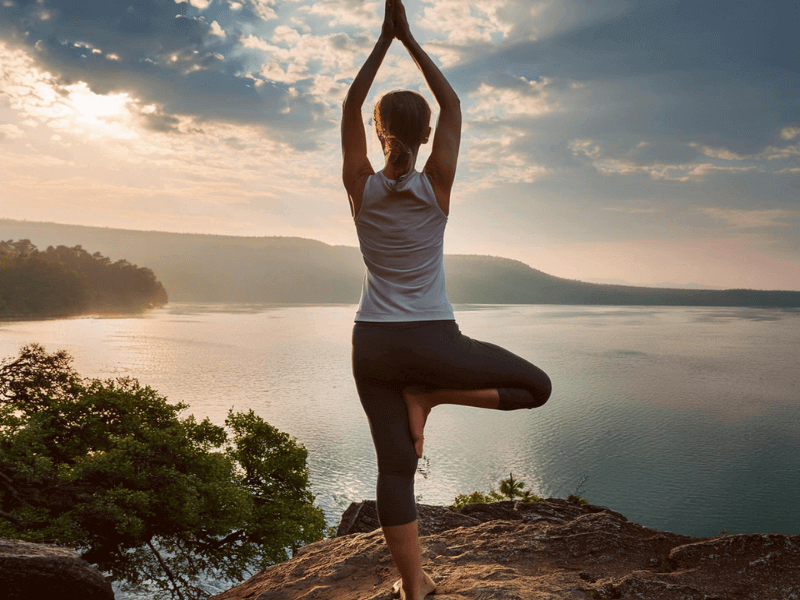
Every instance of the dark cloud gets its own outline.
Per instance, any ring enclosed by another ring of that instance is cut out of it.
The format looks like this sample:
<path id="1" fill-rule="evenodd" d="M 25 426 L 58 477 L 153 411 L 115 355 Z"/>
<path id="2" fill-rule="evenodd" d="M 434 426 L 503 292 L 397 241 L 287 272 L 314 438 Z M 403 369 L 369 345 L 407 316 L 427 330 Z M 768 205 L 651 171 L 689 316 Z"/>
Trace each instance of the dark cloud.
<path id="1" fill-rule="evenodd" d="M 187 3 L 176 4 L 173 0 L 133 0 L 128 2 L 95 0 L 46 0 L 41 3 L 37 1 L 18 1 L 12 6 L 4 7 L 0 12 L 5 23 L 15 30 L 18 36 L 31 44 L 42 38 L 64 43 L 87 42 L 108 52 L 116 53 L 130 60 L 150 58 L 189 47 L 200 47 L 210 27 L 203 20 L 186 17 Z"/>
<path id="2" fill-rule="evenodd" d="M 545 77 L 585 84 L 585 89 L 558 95 L 565 113 L 547 115 L 547 124 L 530 121 L 549 147 L 562 138 L 597 138 L 612 146 L 631 147 L 643 140 L 659 142 L 645 152 L 648 160 L 682 160 L 690 152 L 684 145 L 693 142 L 729 149 L 738 153 L 754 153 L 775 142 L 781 127 L 794 123 L 800 113 L 800 63 L 797 59 L 797 11 L 787 2 L 735 2 L 711 0 L 643 0 L 637 1 L 604 1 L 600 7 L 584 7 L 596 17 L 583 19 L 564 17 L 574 25 L 552 31 L 535 41 L 497 48 L 494 52 L 453 69 L 452 74 L 461 89 L 475 90 L 489 72 L 498 84 L 504 73 L 510 82 L 519 77 L 534 79 Z M 553 9 L 577 14 L 582 2 L 560 2 L 540 18 L 554 20 Z"/>
<path id="3" fill-rule="evenodd" d="M 181 121 L 172 115 L 166 115 L 160 112 L 153 112 L 151 113 L 141 113 L 140 118 L 144 125 L 146 127 L 151 130 L 164 133 L 171 132 L 177 132 L 179 131 L 178 127 Z"/>
<path id="4" fill-rule="evenodd" d="M 746 71 L 776 68 L 798 72 L 797 62 L 792 68 L 792 46 L 798 21 L 788 2 L 734 2 L 715 0 L 641 0 L 635 3 L 621 1 L 615 3 L 630 9 L 597 22 L 582 24 L 536 43 L 523 44 L 500 55 L 510 61 L 519 60 L 520 55 L 527 56 L 542 73 L 562 74 L 565 69 L 573 76 L 584 78 L 639 75 L 665 71 L 706 70 L 734 75 Z"/>
<path id="5" fill-rule="evenodd" d="M 24 1 L 0 9 L 0 23 L 14 41 L 31 49 L 31 55 L 64 82 L 86 81 L 96 93 L 127 92 L 147 103 L 157 104 L 159 115 L 146 117 L 153 128 L 163 131 L 175 128 L 174 115 L 189 115 L 205 120 L 263 125 L 276 137 L 299 147 L 313 147 L 315 133 L 330 125 L 320 119 L 326 108 L 308 96 L 291 94 L 286 86 L 256 81 L 245 75 L 238 60 L 225 58 L 235 42 L 212 34 L 210 24 L 186 3 L 176 4 L 174 0 L 44 0 L 44 2 Z"/>

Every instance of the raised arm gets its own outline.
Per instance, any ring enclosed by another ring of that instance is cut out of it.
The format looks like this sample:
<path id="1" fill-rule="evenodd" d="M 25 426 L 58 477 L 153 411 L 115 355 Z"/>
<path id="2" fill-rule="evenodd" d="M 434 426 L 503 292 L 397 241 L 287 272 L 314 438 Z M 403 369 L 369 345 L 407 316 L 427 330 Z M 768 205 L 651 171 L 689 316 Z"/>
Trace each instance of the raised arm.
<path id="1" fill-rule="evenodd" d="M 404 7 L 401 0 L 391 0 L 393 17 L 394 36 L 401 41 L 419 68 L 440 108 L 440 112 L 433 139 L 432 151 L 424 169 L 431 182 L 439 204 L 445 214 L 449 213 L 450 195 L 455 177 L 460 144 L 462 119 L 459 98 L 447 80 L 433 61 L 414 39 L 407 21 Z"/>
<path id="2" fill-rule="evenodd" d="M 394 37 L 394 26 L 390 4 L 393 0 L 386 0 L 385 18 L 381 33 L 372 51 L 351 85 L 343 104 L 343 113 L 341 127 L 343 158 L 343 167 L 342 176 L 344 185 L 349 197 L 353 216 L 359 212 L 365 181 L 374 171 L 367 155 L 366 136 L 362 119 L 361 109 L 379 68 L 382 63 Z"/>

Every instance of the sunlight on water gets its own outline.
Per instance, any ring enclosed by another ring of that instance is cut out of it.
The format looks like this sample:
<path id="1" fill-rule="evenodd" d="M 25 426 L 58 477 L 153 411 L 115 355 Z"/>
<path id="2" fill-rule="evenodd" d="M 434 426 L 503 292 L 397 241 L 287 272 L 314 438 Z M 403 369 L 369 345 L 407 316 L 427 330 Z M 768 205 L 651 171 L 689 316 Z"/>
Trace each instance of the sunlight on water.
<path id="1" fill-rule="evenodd" d="M 449 503 L 458 493 L 490 489 L 511 471 L 540 495 L 566 497 L 587 476 L 580 494 L 648 526 L 693 535 L 714 535 L 720 531 L 800 533 L 800 517 L 789 508 L 800 491 L 800 311 L 733 308 L 534 306 L 457 306 L 457 318 L 464 334 L 505 346 L 545 369 L 554 381 L 554 396 L 542 409 L 510 413 L 441 406 L 432 413 L 426 433 L 426 476 L 418 475 L 416 492 L 424 503 Z M 23 344 L 37 341 L 49 350 L 68 349 L 80 374 L 97 378 L 132 375 L 174 401 L 188 403 L 193 414 L 222 424 L 229 409 L 254 411 L 275 426 L 294 435 L 308 447 L 313 490 L 332 524 L 351 501 L 374 497 L 375 461 L 370 435 L 351 377 L 349 361 L 353 306 L 198 305 L 185 303 L 129 318 L 79 318 L 44 321 L 0 322 L 0 356 L 13 356 Z"/>

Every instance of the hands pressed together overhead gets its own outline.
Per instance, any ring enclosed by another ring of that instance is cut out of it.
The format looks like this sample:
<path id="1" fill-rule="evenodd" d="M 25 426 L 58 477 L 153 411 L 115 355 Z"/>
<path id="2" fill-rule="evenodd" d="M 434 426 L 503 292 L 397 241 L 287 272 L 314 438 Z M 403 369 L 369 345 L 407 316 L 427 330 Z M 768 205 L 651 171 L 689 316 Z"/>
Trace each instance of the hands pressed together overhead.
<path id="1" fill-rule="evenodd" d="M 353 215 L 358 214 L 365 181 L 374 171 L 367 155 L 367 143 L 361 110 L 378 71 L 394 39 L 401 42 L 419 69 L 439 107 L 439 112 L 430 155 L 423 169 L 430 180 L 442 211 L 448 215 L 450 194 L 455 176 L 461 135 L 462 118 L 459 98 L 439 68 L 412 36 L 402 0 L 385 0 L 385 16 L 380 35 L 374 47 L 351 84 L 344 102 L 342 116 L 343 182 L 349 197 Z"/>
<path id="2" fill-rule="evenodd" d="M 403 43 L 411 39 L 411 34 L 402 0 L 386 0 L 385 9 L 385 16 L 381 34 L 388 39 L 397 39 Z"/>

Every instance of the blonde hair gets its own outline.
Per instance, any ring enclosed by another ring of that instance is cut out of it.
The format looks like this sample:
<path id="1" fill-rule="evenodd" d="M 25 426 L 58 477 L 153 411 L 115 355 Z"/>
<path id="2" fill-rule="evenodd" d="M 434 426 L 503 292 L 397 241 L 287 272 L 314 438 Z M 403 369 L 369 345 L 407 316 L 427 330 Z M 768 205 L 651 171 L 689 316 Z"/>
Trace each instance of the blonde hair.
<path id="1" fill-rule="evenodd" d="M 388 157 L 388 161 L 404 173 L 409 170 L 415 149 L 425 140 L 431 116 L 431 110 L 426 100 L 418 93 L 408 90 L 399 90 L 386 93 L 376 104 L 374 111 L 374 118 L 377 134 L 383 146 L 384 154 Z"/>

